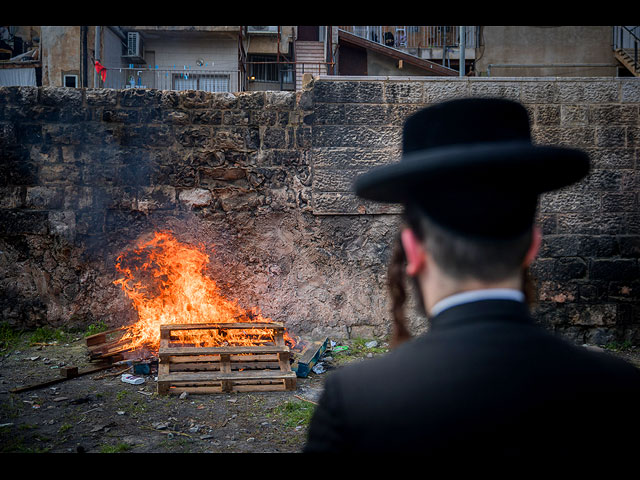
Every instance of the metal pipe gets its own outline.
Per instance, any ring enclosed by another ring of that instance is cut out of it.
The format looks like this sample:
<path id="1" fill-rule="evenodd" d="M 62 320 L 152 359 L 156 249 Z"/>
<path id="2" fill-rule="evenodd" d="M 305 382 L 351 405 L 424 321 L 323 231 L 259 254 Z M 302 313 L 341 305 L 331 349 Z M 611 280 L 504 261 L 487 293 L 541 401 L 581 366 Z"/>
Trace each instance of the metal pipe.
<path id="1" fill-rule="evenodd" d="M 94 50 L 94 61 L 99 61 L 101 57 L 100 54 L 101 27 L 96 25 L 95 29 Z M 98 88 L 98 75 L 94 72 L 94 88 Z"/>
<path id="2" fill-rule="evenodd" d="M 459 64 L 459 76 L 464 78 L 465 74 L 465 59 L 466 39 L 466 35 L 465 26 L 459 26 L 460 31 L 459 34 L 460 39 L 459 41 L 460 45 Z"/>

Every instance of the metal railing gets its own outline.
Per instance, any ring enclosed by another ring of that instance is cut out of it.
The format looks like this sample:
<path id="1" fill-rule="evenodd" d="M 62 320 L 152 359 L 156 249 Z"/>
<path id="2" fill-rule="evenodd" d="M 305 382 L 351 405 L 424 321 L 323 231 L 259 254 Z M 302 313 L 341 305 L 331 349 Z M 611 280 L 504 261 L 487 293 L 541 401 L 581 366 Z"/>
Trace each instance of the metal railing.
<path id="1" fill-rule="evenodd" d="M 121 89 L 134 88 L 147 88 L 163 90 L 201 90 L 213 92 L 229 92 L 236 91 L 238 86 L 238 71 L 220 71 L 208 69 L 192 69 L 186 66 L 181 69 L 153 68 L 146 66 L 138 67 L 134 66 L 129 68 L 121 67 L 107 67 L 106 81 L 100 86 L 107 88 Z"/>
<path id="2" fill-rule="evenodd" d="M 460 46 L 460 26 L 340 26 L 337 28 L 372 41 L 395 48 L 432 48 L 455 47 Z M 476 44 L 476 26 L 466 26 L 464 30 L 466 48 L 474 48 Z"/>
<path id="3" fill-rule="evenodd" d="M 640 42 L 640 26 L 613 26 L 613 50 L 624 50 L 632 57 L 636 70 L 640 70 L 640 65 L 638 55 L 638 49 Z"/>

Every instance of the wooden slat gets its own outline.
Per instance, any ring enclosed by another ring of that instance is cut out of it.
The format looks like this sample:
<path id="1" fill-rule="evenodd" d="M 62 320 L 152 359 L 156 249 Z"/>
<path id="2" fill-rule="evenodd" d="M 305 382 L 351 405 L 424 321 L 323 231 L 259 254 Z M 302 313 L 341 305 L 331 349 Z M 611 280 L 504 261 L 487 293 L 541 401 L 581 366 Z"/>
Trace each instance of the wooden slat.
<path id="1" fill-rule="evenodd" d="M 276 354 L 285 351 L 289 351 L 289 348 L 285 346 L 234 346 L 230 347 L 171 347 L 159 350 L 159 356 L 179 356 L 202 355 L 221 355 L 219 354 L 232 355 L 257 353 L 264 354 Z"/>
<path id="2" fill-rule="evenodd" d="M 285 328 L 283 324 L 275 322 L 230 322 L 228 323 L 223 322 L 219 323 L 209 323 L 187 324 L 165 324 L 160 326 L 161 337 L 163 332 L 167 332 L 183 330 L 203 330 L 220 329 L 271 329 L 277 331 L 281 331 Z"/>
<path id="3" fill-rule="evenodd" d="M 167 376 L 163 377 L 163 381 L 172 382 L 191 382 L 214 381 L 237 380 L 277 379 L 288 378 L 290 377 L 295 378 L 295 372 L 284 372 L 277 370 L 245 371 L 239 372 L 191 372 L 169 373 Z"/>

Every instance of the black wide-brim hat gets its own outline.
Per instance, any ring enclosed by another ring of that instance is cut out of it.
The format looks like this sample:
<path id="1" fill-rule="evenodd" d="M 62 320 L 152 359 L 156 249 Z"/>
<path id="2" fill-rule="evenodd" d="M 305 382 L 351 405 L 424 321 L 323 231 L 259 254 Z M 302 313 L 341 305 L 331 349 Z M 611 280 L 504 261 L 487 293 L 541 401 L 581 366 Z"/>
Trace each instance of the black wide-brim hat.
<path id="1" fill-rule="evenodd" d="M 504 99 L 486 98 L 465 98 L 439 103 L 421 110 L 409 117 L 404 124 L 402 157 L 399 162 L 374 169 L 358 177 L 354 185 L 355 192 L 359 197 L 380 202 L 417 206 L 434 221 L 444 227 L 464 234 L 491 238 L 515 236 L 530 228 L 534 221 L 539 194 L 571 185 L 581 179 L 589 172 L 589 158 L 585 152 L 573 148 L 532 144 L 528 112 L 520 103 Z"/>

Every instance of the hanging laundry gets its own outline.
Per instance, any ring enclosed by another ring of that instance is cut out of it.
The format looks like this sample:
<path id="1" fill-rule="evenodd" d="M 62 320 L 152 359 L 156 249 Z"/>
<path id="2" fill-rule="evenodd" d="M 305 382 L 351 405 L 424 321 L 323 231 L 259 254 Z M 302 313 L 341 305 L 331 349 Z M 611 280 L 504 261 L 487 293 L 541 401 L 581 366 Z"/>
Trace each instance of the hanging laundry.
<path id="1" fill-rule="evenodd" d="M 95 63 L 95 68 L 97 73 L 100 74 L 101 77 L 103 82 L 107 81 L 106 80 L 106 67 L 100 64 L 100 62 L 96 60 Z"/>

